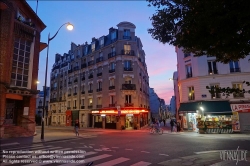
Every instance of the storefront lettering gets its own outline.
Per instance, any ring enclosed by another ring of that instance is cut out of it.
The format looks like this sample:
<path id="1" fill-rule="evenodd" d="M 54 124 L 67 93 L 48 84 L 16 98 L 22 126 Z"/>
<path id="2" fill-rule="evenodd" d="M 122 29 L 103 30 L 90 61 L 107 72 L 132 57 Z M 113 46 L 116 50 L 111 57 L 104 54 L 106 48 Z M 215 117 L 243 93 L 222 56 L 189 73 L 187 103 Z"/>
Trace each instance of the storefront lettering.
<path id="1" fill-rule="evenodd" d="M 146 113 L 149 111 L 143 110 L 121 110 L 121 114 L 137 114 L 142 113 Z M 116 114 L 119 112 L 116 110 L 103 110 L 101 111 L 92 111 L 92 113 L 109 114 Z"/>
<path id="2" fill-rule="evenodd" d="M 239 111 L 248 110 L 250 111 L 250 104 L 231 104 L 232 111 L 235 112 Z"/>

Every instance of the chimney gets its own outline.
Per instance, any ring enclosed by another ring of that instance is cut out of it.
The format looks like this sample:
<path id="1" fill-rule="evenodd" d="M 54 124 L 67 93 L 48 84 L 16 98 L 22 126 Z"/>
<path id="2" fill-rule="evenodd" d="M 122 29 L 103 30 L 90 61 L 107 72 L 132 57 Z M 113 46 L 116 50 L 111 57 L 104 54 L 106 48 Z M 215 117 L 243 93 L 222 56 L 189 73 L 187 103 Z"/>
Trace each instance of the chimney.
<path id="1" fill-rule="evenodd" d="M 93 37 L 92 40 L 93 43 L 95 41 L 95 37 Z"/>
<path id="2" fill-rule="evenodd" d="M 113 31 L 114 28 L 112 27 L 110 28 L 109 29 L 109 33 Z"/>
<path id="3" fill-rule="evenodd" d="M 89 43 L 86 41 L 85 44 L 86 45 Z"/>

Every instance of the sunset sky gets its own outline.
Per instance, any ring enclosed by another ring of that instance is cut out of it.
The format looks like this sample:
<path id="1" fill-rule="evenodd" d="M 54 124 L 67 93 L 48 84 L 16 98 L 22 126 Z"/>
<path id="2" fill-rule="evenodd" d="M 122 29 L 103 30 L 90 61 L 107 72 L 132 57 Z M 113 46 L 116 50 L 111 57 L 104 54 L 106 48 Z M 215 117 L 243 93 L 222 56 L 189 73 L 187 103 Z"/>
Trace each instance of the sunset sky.
<path id="1" fill-rule="evenodd" d="M 148 3 L 145 1 L 44 1 L 40 0 L 38 3 L 37 14 L 45 24 L 48 27 L 41 33 L 41 42 L 47 42 L 48 34 L 54 35 L 60 26 L 68 21 L 74 25 L 74 31 L 67 31 L 65 26 L 62 28 L 56 37 L 50 43 L 49 58 L 48 79 L 47 86 L 50 86 L 49 79 L 51 68 L 55 60 L 55 54 L 58 53 L 60 54 L 67 53 L 70 48 L 71 41 L 77 44 L 82 44 L 86 42 L 90 43 L 93 36 L 97 38 L 108 34 L 108 29 L 112 27 L 117 28 L 117 24 L 121 22 L 126 21 L 133 23 L 136 27 L 136 35 L 141 39 L 146 56 L 146 62 L 148 69 L 150 87 L 154 89 L 160 98 L 163 98 L 168 105 L 171 97 L 174 95 L 173 86 L 173 82 L 168 79 L 173 77 L 173 72 L 177 70 L 177 61 L 174 46 L 165 45 L 153 39 L 150 34 L 148 34 L 147 29 L 152 27 L 151 22 L 149 19 L 155 12 L 156 8 L 148 7 Z M 46 50 L 45 48 L 40 54 L 39 73 L 39 77 L 40 84 L 37 86 L 40 91 L 44 85 Z M 27 0 L 28 4 L 36 11 L 37 2 L 34 0 Z"/>

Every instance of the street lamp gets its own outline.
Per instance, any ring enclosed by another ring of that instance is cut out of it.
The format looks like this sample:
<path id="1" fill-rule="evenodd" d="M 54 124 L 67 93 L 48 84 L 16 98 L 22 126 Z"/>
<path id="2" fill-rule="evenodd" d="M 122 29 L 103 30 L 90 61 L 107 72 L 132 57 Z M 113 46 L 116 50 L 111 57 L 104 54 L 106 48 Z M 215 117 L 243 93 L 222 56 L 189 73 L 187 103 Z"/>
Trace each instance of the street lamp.
<path id="1" fill-rule="evenodd" d="M 44 121 L 45 111 L 46 95 L 47 87 L 46 89 L 47 83 L 47 74 L 48 62 L 49 46 L 50 41 L 54 39 L 58 33 L 61 28 L 65 25 L 67 25 L 67 29 L 69 30 L 73 30 L 73 25 L 69 23 L 64 23 L 57 31 L 54 36 L 50 38 L 50 32 L 48 35 L 48 41 L 47 50 L 46 63 L 45 78 L 44 93 L 43 109 L 42 120 L 42 125 L 41 138 L 43 141 L 44 137 Z"/>

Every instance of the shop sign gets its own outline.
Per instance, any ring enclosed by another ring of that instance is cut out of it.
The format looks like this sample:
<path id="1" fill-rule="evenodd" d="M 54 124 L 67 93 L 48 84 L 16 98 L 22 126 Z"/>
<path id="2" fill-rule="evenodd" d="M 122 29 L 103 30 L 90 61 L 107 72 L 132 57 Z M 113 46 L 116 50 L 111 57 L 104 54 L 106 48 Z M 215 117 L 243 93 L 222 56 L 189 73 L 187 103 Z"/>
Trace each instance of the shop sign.
<path id="1" fill-rule="evenodd" d="M 107 116 L 105 114 L 101 114 L 102 118 L 103 117 Z"/>
<path id="2" fill-rule="evenodd" d="M 143 110 L 120 110 L 121 114 L 137 114 L 142 113 L 146 113 L 149 111 Z M 118 114 L 118 111 L 116 110 L 102 110 L 100 111 L 92 111 L 92 113 L 109 114 Z"/>
<path id="3" fill-rule="evenodd" d="M 233 112 L 243 112 L 241 113 L 246 112 L 250 112 L 250 104 L 231 104 L 231 108 Z"/>
<path id="4" fill-rule="evenodd" d="M 99 113 L 99 111 L 92 111 L 92 113 Z"/>
<path id="5" fill-rule="evenodd" d="M 232 125 L 233 131 L 240 131 L 240 125 L 238 112 L 233 112 L 232 121 Z"/>

